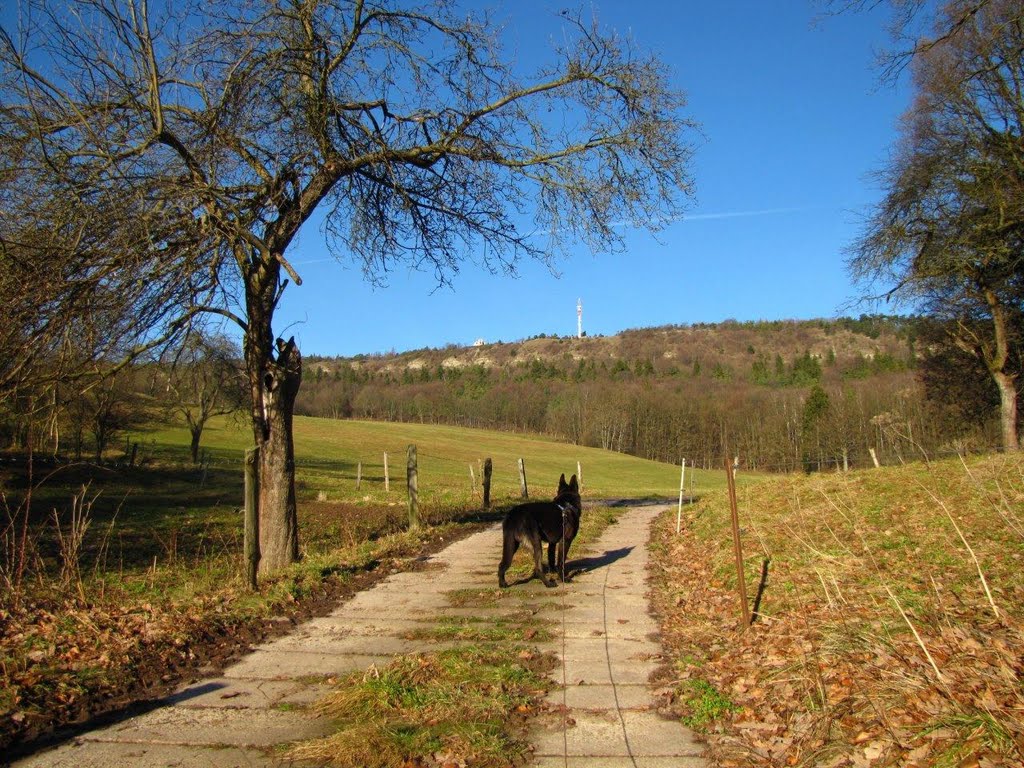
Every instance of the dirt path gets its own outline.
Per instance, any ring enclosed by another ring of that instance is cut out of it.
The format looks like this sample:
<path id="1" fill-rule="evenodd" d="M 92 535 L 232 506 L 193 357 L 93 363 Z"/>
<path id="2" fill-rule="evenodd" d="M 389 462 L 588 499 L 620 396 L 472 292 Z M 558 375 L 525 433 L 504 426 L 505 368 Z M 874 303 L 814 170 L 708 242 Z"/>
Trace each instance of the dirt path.
<path id="1" fill-rule="evenodd" d="M 577 552 L 569 560 L 585 569 L 569 586 L 547 591 L 537 581 L 514 586 L 494 603 L 470 606 L 451 603 L 451 592 L 489 590 L 496 586 L 496 568 L 500 553 L 500 529 L 492 528 L 467 538 L 426 559 L 423 570 L 393 575 L 324 616 L 307 622 L 288 635 L 266 643 L 218 676 L 185 686 L 156 709 L 84 734 L 71 742 L 14 763 L 18 768 L 44 766 L 173 766 L 218 767 L 283 765 L 278 745 L 326 734 L 331 724 L 307 715 L 304 708 L 329 690 L 332 677 L 387 662 L 392 655 L 426 650 L 427 642 L 408 638 L 443 617 L 516 615 L 528 609 L 551 624 L 555 638 L 540 647 L 555 652 L 562 661 L 554 674 L 559 685 L 549 698 L 557 713 L 532 734 L 537 767 L 687 768 L 707 765 L 693 736 L 676 722 L 659 718 L 648 679 L 660 663 L 661 648 L 651 636 L 656 630 L 645 596 L 648 528 L 659 507 L 638 507 L 625 511 L 582 559 Z"/>

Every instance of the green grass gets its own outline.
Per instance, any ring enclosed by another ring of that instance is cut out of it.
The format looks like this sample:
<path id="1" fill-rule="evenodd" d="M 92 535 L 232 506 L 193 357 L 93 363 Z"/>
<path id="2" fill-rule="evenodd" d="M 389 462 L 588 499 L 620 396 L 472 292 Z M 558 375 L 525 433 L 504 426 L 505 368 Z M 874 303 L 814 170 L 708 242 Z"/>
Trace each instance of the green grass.
<path id="1" fill-rule="evenodd" d="M 338 723 L 337 731 L 327 738 L 296 745 L 289 753 L 289 758 L 345 768 L 390 768 L 411 764 L 408 760 L 422 757 L 443 763 L 447 755 L 453 764 L 470 764 L 484 768 L 519 764 L 528 753 L 528 745 L 514 734 L 509 721 L 533 709 L 550 684 L 545 675 L 553 659 L 536 655 L 526 647 L 507 641 L 501 644 L 465 645 L 433 653 L 399 656 L 372 675 L 357 673 L 340 680 L 336 692 L 319 701 L 314 710 Z"/>
<path id="2" fill-rule="evenodd" d="M 408 445 L 417 445 L 420 496 L 428 503 L 469 502 L 472 465 L 479 488 L 482 459 L 493 459 L 492 498 L 498 504 L 519 498 L 518 458 L 524 458 L 531 498 L 553 497 L 560 474 L 572 475 L 581 463 L 584 498 L 624 498 L 677 497 L 679 486 L 679 467 L 599 449 L 566 444 L 545 437 L 436 425 L 406 424 L 296 417 L 293 425 L 300 498 L 315 498 L 322 490 L 330 500 L 362 500 L 404 502 Z M 240 466 L 244 450 L 253 443 L 249 428 L 235 419 L 219 418 L 204 431 L 202 444 L 218 467 Z M 176 455 L 188 440 L 184 426 L 162 426 L 138 435 L 150 456 Z M 723 472 L 695 471 L 695 492 L 724 487 Z M 384 451 L 389 455 L 391 494 L 384 494 Z M 358 463 L 362 463 L 362 484 L 358 492 L 355 487 Z"/>
<path id="3" fill-rule="evenodd" d="M 683 703 L 690 713 L 682 717 L 683 722 L 692 729 L 703 732 L 713 723 L 739 708 L 716 689 L 711 683 L 701 679 L 692 679 L 684 686 Z"/>

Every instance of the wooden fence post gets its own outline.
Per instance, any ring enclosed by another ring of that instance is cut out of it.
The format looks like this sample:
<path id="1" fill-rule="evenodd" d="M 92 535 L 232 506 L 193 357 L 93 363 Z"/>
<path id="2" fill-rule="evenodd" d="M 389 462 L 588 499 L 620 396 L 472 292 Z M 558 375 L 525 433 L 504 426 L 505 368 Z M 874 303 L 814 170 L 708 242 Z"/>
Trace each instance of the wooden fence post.
<path id="1" fill-rule="evenodd" d="M 581 462 L 578 459 L 577 464 L 577 475 L 578 487 L 581 493 L 583 490 L 583 483 Z"/>
<path id="2" fill-rule="evenodd" d="M 255 447 L 246 451 L 244 462 L 244 555 L 246 573 L 246 582 L 252 590 L 257 588 L 257 572 L 260 559 L 259 542 L 258 478 L 259 448 Z"/>
<path id="3" fill-rule="evenodd" d="M 483 509 L 490 509 L 490 496 L 492 472 L 492 458 L 485 458 L 483 466 Z"/>
<path id="4" fill-rule="evenodd" d="M 384 473 L 385 491 L 388 492 L 390 491 L 390 480 L 389 469 L 388 454 L 386 450 L 383 455 L 384 461 Z"/>
<path id="5" fill-rule="evenodd" d="M 421 523 L 419 512 L 418 493 L 418 481 L 417 450 L 415 444 L 408 445 L 407 464 L 407 473 L 409 516 L 409 528 L 418 528 Z"/>
<path id="6" fill-rule="evenodd" d="M 361 487 L 362 471 L 362 464 L 360 460 L 357 465 L 357 469 L 356 488 L 357 492 Z"/>
<path id="7" fill-rule="evenodd" d="M 868 450 L 872 460 L 875 468 L 880 468 L 880 464 L 875 450 L 873 447 L 869 447 Z"/>
<path id="8" fill-rule="evenodd" d="M 686 473 L 685 474 L 686 464 L 686 460 L 684 457 L 682 460 L 681 476 L 677 514 L 676 534 L 680 534 L 681 524 L 681 513 L 683 501 Z"/>
<path id="9" fill-rule="evenodd" d="M 526 476 L 525 463 L 523 458 L 518 458 L 518 465 L 520 478 L 521 494 L 521 498 L 528 499 L 528 489 Z"/>
<path id="10" fill-rule="evenodd" d="M 738 582 L 738 589 L 741 605 L 742 624 L 741 629 L 745 629 L 750 623 L 750 615 L 745 586 L 744 566 L 738 519 L 738 509 L 735 485 L 735 467 L 730 464 L 728 457 L 725 458 L 725 468 L 727 477 L 733 536 Z"/>

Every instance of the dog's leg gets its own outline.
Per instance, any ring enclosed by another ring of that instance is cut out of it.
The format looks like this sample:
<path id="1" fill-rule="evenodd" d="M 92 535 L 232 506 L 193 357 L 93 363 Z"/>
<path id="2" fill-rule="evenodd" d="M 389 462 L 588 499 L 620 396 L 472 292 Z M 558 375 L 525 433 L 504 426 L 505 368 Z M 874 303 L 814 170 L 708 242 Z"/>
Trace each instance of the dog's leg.
<path id="1" fill-rule="evenodd" d="M 534 575 L 542 580 L 547 588 L 556 586 L 553 576 L 544 574 L 542 561 L 543 557 L 543 543 L 538 532 L 531 536 L 531 542 L 533 549 L 535 568 Z"/>
<path id="2" fill-rule="evenodd" d="M 563 583 L 570 581 L 568 572 L 566 568 L 567 558 L 569 547 L 572 541 L 572 537 L 566 535 L 562 540 L 559 552 L 559 572 Z"/>
<path id="3" fill-rule="evenodd" d="M 499 587 L 504 588 L 508 587 L 505 577 L 505 573 L 511 565 L 515 554 L 519 547 L 519 541 L 511 530 L 503 529 L 503 554 L 499 565 L 498 572 Z"/>
<path id="4" fill-rule="evenodd" d="M 555 573 L 557 565 L 556 560 L 556 548 L 558 545 L 555 541 L 548 544 L 548 569 L 549 573 Z"/>

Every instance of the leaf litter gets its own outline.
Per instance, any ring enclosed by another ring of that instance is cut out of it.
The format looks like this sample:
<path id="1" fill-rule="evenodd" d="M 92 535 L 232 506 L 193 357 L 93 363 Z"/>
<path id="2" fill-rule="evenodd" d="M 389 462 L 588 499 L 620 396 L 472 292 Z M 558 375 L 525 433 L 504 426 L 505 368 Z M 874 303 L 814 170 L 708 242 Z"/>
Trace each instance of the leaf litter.
<path id="1" fill-rule="evenodd" d="M 770 556 L 770 570 L 758 619 L 742 632 L 726 495 L 710 493 L 689 509 L 685 530 L 675 535 L 675 511 L 662 517 L 654 529 L 655 599 L 664 638 L 675 654 L 673 712 L 684 719 L 693 715 L 692 681 L 701 681 L 732 704 L 703 729 L 713 761 L 724 766 L 1016 766 L 1024 763 L 1024 576 L 1024 538 L 1006 521 L 1019 519 L 1024 508 L 1021 458 L 995 458 L 828 475 L 772 477 L 750 485 L 740 503 L 748 593 L 759 581 L 763 559 Z"/>

